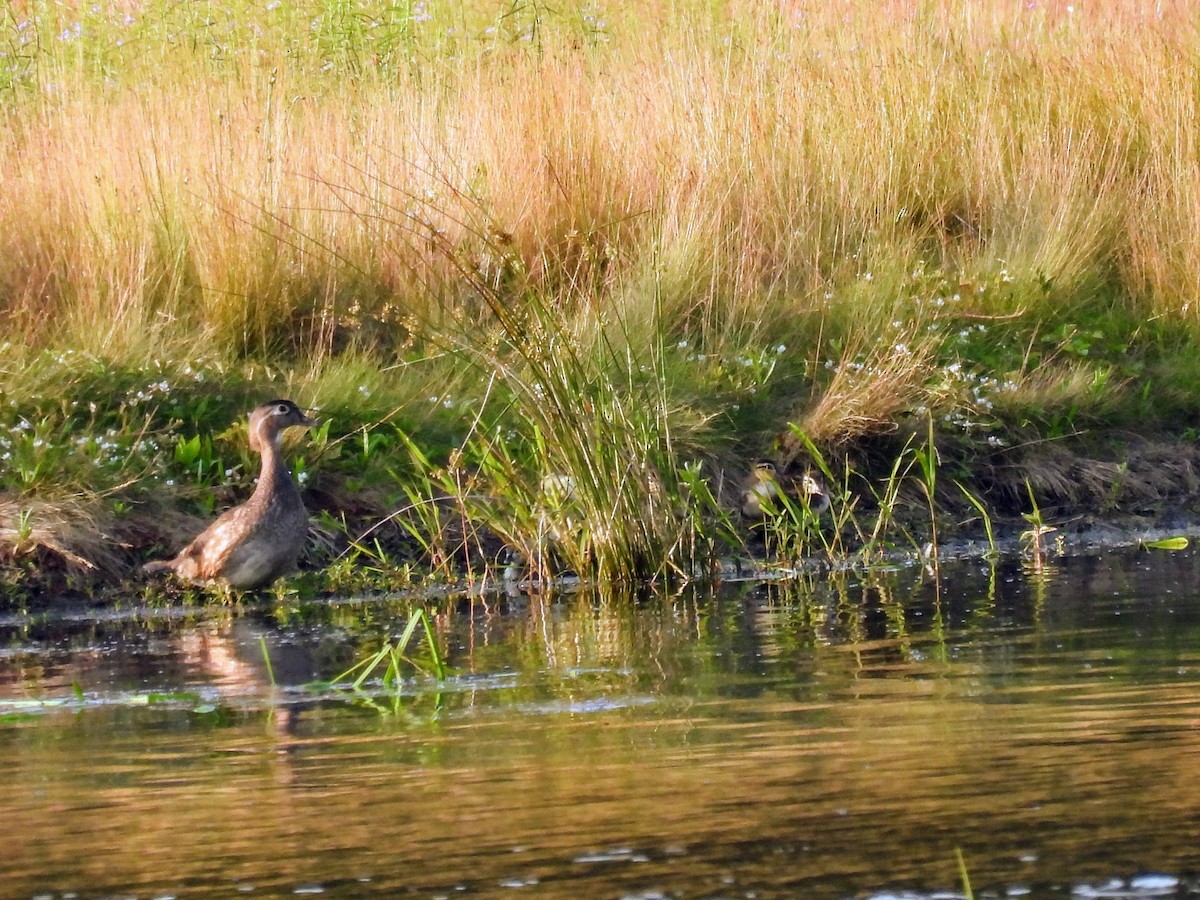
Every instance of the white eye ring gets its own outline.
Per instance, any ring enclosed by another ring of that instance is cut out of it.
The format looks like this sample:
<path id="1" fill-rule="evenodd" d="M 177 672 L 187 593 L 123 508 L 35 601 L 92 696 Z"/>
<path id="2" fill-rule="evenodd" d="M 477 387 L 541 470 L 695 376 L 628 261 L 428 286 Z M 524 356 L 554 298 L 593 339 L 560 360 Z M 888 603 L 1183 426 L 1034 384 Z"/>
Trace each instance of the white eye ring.
<path id="1" fill-rule="evenodd" d="M 285 415 L 290 411 L 288 406 L 285 404 L 279 404 L 276 408 L 276 413 L 281 415 Z"/>

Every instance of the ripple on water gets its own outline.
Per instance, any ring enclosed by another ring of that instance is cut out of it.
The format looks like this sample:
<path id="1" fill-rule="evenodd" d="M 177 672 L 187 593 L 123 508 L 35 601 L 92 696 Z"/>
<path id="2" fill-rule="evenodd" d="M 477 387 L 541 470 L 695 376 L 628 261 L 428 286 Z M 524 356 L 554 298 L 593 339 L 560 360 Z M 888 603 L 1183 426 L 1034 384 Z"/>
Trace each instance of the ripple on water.
<path id="1" fill-rule="evenodd" d="M 1114 878 L 1101 882 L 1076 885 L 1071 891 L 1071 897 L 1081 900 L 1159 900 L 1159 898 L 1173 898 L 1179 896 L 1182 885 L 1181 879 L 1171 875 L 1156 873 L 1146 873 L 1127 879 Z"/>
<path id="2" fill-rule="evenodd" d="M 1169 874 L 1149 873 L 1127 878 L 1111 878 L 1097 882 L 1084 882 L 1066 887 L 1044 885 L 1038 888 L 1016 884 L 1001 888 L 975 892 L 976 896 L 1012 898 L 1034 896 L 1038 891 L 1047 892 L 1055 896 L 1067 895 L 1076 900 L 1170 900 L 1174 898 L 1196 896 L 1196 885 L 1189 886 L 1180 878 Z M 960 892 L 943 890 L 924 891 L 916 890 L 874 892 L 865 896 L 864 900 L 965 900 L 966 895 Z"/>
<path id="3" fill-rule="evenodd" d="M 643 863 L 649 861 L 649 857 L 644 853 L 629 847 L 618 847 L 609 849 L 589 852 L 575 857 L 572 861 L 578 864 Z"/>

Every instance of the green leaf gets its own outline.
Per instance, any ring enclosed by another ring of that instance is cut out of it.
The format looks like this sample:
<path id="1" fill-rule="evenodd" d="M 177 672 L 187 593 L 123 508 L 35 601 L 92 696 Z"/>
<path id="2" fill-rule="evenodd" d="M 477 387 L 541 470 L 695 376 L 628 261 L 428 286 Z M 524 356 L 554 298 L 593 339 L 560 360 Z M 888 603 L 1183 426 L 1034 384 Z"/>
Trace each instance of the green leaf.
<path id="1" fill-rule="evenodd" d="M 1176 551 L 1186 549 L 1189 544 L 1189 540 L 1185 537 L 1180 536 L 1175 537 L 1143 542 L 1143 546 L 1149 549 L 1166 550 Z"/>
<path id="2" fill-rule="evenodd" d="M 174 455 L 177 462 L 181 463 L 185 467 L 189 467 L 199 458 L 201 449 L 201 439 L 199 435 L 195 435 L 189 439 L 179 438 L 176 444 Z"/>

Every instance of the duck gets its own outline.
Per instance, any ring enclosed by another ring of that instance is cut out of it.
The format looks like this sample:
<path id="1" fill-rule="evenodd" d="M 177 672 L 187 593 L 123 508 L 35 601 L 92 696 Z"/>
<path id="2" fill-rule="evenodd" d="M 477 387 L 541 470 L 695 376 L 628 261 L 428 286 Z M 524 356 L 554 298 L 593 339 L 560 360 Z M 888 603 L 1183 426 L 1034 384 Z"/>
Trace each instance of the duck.
<path id="1" fill-rule="evenodd" d="M 782 494 L 778 479 L 777 467 L 770 460 L 758 460 L 746 480 L 740 493 L 739 506 L 742 515 L 749 519 L 760 519 L 765 517 L 769 508 L 774 508 Z"/>
<path id="2" fill-rule="evenodd" d="M 785 483 L 781 481 L 776 465 L 768 460 L 758 460 L 745 482 L 739 498 L 739 509 L 746 519 L 763 519 L 771 512 L 778 510 L 781 500 L 786 494 L 796 500 L 814 514 L 819 516 L 830 508 L 830 497 L 810 470 L 804 472 L 800 479 L 788 479 Z"/>
<path id="3" fill-rule="evenodd" d="M 171 559 L 148 562 L 143 568 L 146 573 L 170 572 L 187 581 L 204 584 L 218 582 L 240 590 L 251 590 L 267 586 L 280 577 L 294 570 L 308 535 L 308 515 L 298 486 L 284 463 L 281 447 L 282 433 L 290 427 L 310 427 L 316 424 L 292 400 L 276 399 L 257 406 L 249 415 L 249 447 L 261 455 L 261 470 L 256 488 L 247 502 L 226 511 Z"/>
<path id="4" fill-rule="evenodd" d="M 819 515 L 829 510 L 831 503 L 830 496 L 811 471 L 805 471 L 799 482 L 799 494 L 801 503 L 805 505 L 812 514 Z"/>

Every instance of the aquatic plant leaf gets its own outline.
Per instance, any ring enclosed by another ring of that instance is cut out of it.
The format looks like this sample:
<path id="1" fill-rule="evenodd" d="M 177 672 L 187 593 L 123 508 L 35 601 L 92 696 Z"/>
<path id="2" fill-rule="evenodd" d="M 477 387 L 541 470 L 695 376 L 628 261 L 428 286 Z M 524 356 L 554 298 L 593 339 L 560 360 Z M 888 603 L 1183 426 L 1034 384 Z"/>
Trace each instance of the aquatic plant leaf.
<path id="1" fill-rule="evenodd" d="M 1149 549 L 1166 550 L 1177 551 L 1186 549 L 1189 545 L 1189 539 L 1182 536 L 1167 538 L 1157 540 L 1144 542 L 1143 546 Z"/>

